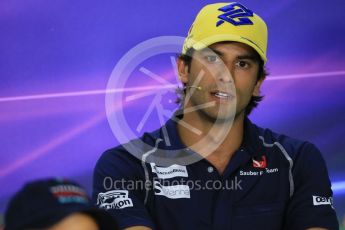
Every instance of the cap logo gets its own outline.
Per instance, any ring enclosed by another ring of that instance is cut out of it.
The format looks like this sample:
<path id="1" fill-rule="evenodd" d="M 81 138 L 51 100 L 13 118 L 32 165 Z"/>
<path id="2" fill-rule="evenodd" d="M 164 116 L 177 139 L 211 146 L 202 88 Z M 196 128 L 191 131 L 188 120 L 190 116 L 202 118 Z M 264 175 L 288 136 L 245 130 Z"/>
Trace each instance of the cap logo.
<path id="1" fill-rule="evenodd" d="M 82 188 L 72 185 L 58 185 L 50 188 L 51 193 L 53 194 L 56 199 L 57 197 L 58 202 L 61 203 L 88 203 L 89 201 L 86 193 Z"/>
<path id="2" fill-rule="evenodd" d="M 230 4 L 225 6 L 218 9 L 220 11 L 225 12 L 217 17 L 221 20 L 219 20 L 216 25 L 217 27 L 226 22 L 230 23 L 235 26 L 248 25 L 252 25 L 253 23 L 249 18 L 249 17 L 253 17 L 253 12 L 241 4 L 239 3 L 232 3 Z"/>

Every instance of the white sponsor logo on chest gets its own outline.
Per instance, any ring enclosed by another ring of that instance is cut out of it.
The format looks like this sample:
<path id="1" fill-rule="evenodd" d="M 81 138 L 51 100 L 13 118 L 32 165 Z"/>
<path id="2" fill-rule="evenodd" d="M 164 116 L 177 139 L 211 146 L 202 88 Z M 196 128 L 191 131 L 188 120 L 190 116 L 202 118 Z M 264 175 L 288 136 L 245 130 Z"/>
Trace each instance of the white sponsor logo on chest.
<path id="1" fill-rule="evenodd" d="M 177 165 L 175 164 L 168 167 L 164 167 L 156 166 L 155 163 L 150 163 L 152 170 L 153 173 L 156 173 L 158 178 L 163 179 L 171 178 L 176 177 L 188 177 L 188 173 L 186 167 L 187 166 Z"/>
<path id="2" fill-rule="evenodd" d="M 165 186 L 162 185 L 157 181 L 154 182 L 155 195 L 159 195 L 164 196 L 171 199 L 190 198 L 190 189 L 188 185 L 183 185 Z"/>
<path id="3" fill-rule="evenodd" d="M 279 172 L 279 169 L 277 168 L 265 168 L 264 170 L 258 171 L 250 171 L 252 170 L 246 171 L 240 170 L 240 176 L 260 176 L 266 174 L 274 174 Z"/>

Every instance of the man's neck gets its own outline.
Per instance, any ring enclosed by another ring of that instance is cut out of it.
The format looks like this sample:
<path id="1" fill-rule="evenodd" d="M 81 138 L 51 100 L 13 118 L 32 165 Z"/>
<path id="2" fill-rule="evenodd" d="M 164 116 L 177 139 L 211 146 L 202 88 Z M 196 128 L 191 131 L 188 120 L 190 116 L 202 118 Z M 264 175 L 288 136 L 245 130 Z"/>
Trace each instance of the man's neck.
<path id="1" fill-rule="evenodd" d="M 199 116 L 195 116 L 195 114 L 185 114 L 182 120 L 178 124 L 178 132 L 183 143 L 187 146 L 207 159 L 218 159 L 221 161 L 226 161 L 228 162 L 234 153 L 241 145 L 243 139 L 244 127 L 244 120 L 245 116 L 244 112 L 237 115 L 231 123 L 231 121 L 220 124 L 216 124 L 206 121 Z M 221 132 L 223 132 L 223 134 L 220 141 L 214 138 L 217 135 L 212 135 L 212 133 L 217 134 Z M 187 124 L 202 132 L 198 134 L 190 128 L 183 125 L 183 124 Z M 201 142 L 199 141 L 203 140 L 203 144 L 199 145 L 196 143 Z M 208 148 L 204 145 L 207 144 Z"/>

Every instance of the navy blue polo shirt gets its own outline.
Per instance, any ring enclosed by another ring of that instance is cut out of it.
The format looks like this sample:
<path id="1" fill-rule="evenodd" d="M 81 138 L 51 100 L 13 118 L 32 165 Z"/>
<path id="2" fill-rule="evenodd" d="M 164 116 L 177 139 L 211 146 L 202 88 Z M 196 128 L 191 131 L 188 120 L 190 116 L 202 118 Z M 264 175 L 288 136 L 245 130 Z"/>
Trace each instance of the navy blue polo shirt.
<path id="1" fill-rule="evenodd" d="M 236 151 L 222 175 L 206 160 L 184 146 L 179 137 L 175 120 L 170 120 L 162 128 L 151 133 L 146 133 L 140 139 L 129 142 L 139 147 L 132 151 L 128 145 L 122 145 L 105 152 L 96 164 L 93 181 L 93 199 L 96 205 L 109 211 L 117 220 L 121 228 L 133 226 L 146 226 L 154 229 L 173 230 L 196 229 L 200 230 L 223 229 L 263 229 L 267 230 L 288 229 L 295 230 L 313 227 L 323 227 L 329 229 L 338 229 L 338 225 L 335 212 L 333 207 L 331 186 L 325 162 L 319 150 L 311 143 L 297 140 L 256 126 L 246 119 L 244 126 L 244 139 L 240 148 Z M 199 157 L 198 161 L 187 165 L 180 159 L 190 159 L 185 157 Z M 156 159 L 169 159 L 164 164 Z M 172 149 L 184 149 L 173 153 Z M 167 133 L 170 137 L 168 142 L 165 137 Z"/>

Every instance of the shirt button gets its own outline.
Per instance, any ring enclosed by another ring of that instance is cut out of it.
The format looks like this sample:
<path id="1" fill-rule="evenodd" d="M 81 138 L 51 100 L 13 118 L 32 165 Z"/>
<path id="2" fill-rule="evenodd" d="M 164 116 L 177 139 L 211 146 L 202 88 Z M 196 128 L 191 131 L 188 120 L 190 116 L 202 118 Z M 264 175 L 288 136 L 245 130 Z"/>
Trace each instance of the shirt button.
<path id="1" fill-rule="evenodd" d="M 207 168 L 207 170 L 210 174 L 211 173 L 214 171 L 214 168 L 210 166 Z"/>

